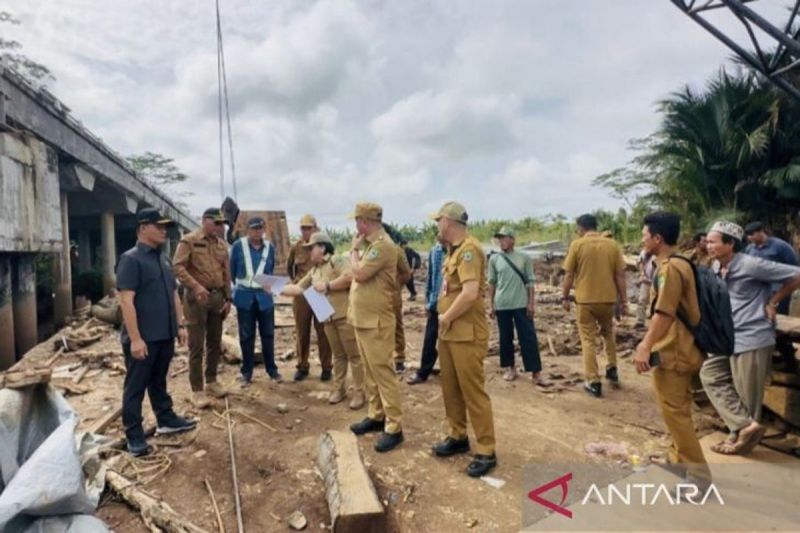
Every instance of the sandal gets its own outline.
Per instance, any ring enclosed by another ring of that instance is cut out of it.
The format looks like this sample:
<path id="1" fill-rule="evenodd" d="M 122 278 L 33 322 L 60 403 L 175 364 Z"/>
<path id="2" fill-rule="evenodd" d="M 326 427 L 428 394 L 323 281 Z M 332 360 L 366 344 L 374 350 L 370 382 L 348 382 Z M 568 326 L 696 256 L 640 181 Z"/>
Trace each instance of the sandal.
<path id="1" fill-rule="evenodd" d="M 739 439 L 736 445 L 738 453 L 743 455 L 752 452 L 754 448 L 758 445 L 766 432 L 766 427 L 759 424 L 754 430 L 749 433 L 743 430 L 739 434 Z"/>
<path id="2" fill-rule="evenodd" d="M 732 443 L 727 440 L 725 440 L 711 446 L 710 448 L 713 452 L 724 455 L 735 455 L 739 453 L 736 443 Z"/>

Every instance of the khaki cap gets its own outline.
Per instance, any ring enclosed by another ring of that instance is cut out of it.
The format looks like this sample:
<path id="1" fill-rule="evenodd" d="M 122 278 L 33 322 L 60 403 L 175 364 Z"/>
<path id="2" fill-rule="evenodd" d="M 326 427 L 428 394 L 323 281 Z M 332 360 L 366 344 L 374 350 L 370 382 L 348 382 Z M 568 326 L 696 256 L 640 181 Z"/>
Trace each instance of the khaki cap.
<path id="1" fill-rule="evenodd" d="M 330 237 L 327 233 L 321 232 L 317 232 L 312 234 L 307 243 L 303 243 L 303 247 L 311 247 L 317 244 L 329 244 L 334 245 Z"/>
<path id="2" fill-rule="evenodd" d="M 316 218 L 309 214 L 305 214 L 300 220 L 300 227 L 317 227 L 317 223 Z"/>
<path id="3" fill-rule="evenodd" d="M 511 228 L 507 226 L 502 226 L 496 233 L 495 231 L 494 237 L 498 238 L 503 237 L 510 237 L 515 238 L 516 232 Z"/>
<path id="4" fill-rule="evenodd" d="M 351 213 L 346 217 L 350 219 L 360 218 L 378 221 L 382 221 L 383 210 L 381 206 L 375 203 L 364 202 L 356 204 L 354 212 Z"/>
<path id="5" fill-rule="evenodd" d="M 453 201 L 444 203 L 437 213 L 430 215 L 430 218 L 437 221 L 441 218 L 446 218 L 466 225 L 468 219 L 468 215 L 464 206 L 458 202 Z"/>

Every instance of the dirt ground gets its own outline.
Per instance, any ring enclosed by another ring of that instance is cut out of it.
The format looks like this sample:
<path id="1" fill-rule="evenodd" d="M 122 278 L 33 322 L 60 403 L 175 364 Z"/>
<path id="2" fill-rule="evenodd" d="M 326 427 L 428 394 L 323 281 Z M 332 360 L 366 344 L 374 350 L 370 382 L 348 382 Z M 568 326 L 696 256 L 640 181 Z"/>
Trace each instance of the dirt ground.
<path id="1" fill-rule="evenodd" d="M 522 498 L 530 489 L 523 486 L 522 468 L 540 463 L 626 460 L 633 454 L 646 458 L 663 454 L 668 444 L 653 398 L 649 376 L 637 376 L 629 359 L 637 338 L 632 329 L 633 317 L 626 317 L 618 327 L 622 389 L 604 388 L 604 399 L 596 399 L 583 392 L 577 332 L 572 316 L 567 316 L 556 303 L 539 303 L 536 320 L 545 378 L 551 382 L 550 387 L 535 387 L 527 374 L 521 374 L 515 382 L 504 382 L 497 355 L 496 325 L 485 364 L 488 391 L 493 402 L 499 467 L 490 475 L 506 483 L 499 489 L 466 476 L 467 455 L 445 460 L 433 457 L 429 448 L 447 433 L 439 378 L 436 374 L 424 384 L 410 386 L 398 375 L 403 398 L 405 443 L 396 451 L 379 455 L 373 450 L 374 434 L 359 438 L 362 453 L 389 516 L 389 531 L 450 532 L 462 531 L 505 532 L 520 530 Z M 249 531 L 288 531 L 286 517 L 299 509 L 308 520 L 307 531 L 323 531 L 331 525 L 325 497 L 315 466 L 318 438 L 327 429 L 347 430 L 348 425 L 365 417 L 366 407 L 355 413 L 346 404 L 330 405 L 326 402 L 330 385 L 319 380 L 320 366 L 313 352 L 311 376 L 302 383 L 291 382 L 296 360 L 277 361 L 286 382 L 274 385 L 266 377 L 263 366 L 257 367 L 255 383 L 249 390 L 230 395 L 230 406 L 269 424 L 275 431 L 235 414 L 234 434 L 245 527 Z M 199 430 L 172 439 L 152 438 L 159 456 L 170 458 L 170 468 L 144 488 L 165 501 L 181 514 L 208 531 L 217 531 L 215 516 L 204 482 L 207 478 L 217 498 L 227 532 L 237 530 L 227 435 L 223 420 L 215 414 L 225 411 L 224 401 L 218 401 L 212 410 L 192 410 L 187 372 L 171 377 L 170 388 L 177 412 L 199 418 Z M 120 403 L 123 375 L 105 371 L 82 382 L 90 385 L 90 392 L 68 397 L 86 426 Z M 117 532 L 148 532 L 139 515 L 124 503 L 106 495 L 97 514 Z M 425 318 L 423 302 L 403 302 L 409 367 L 417 367 Z M 586 446 L 591 443 L 622 444 L 627 450 L 612 457 L 587 453 Z M 280 327 L 276 334 L 276 353 L 279 357 L 293 348 L 293 329 Z M 235 392 L 238 367 L 222 363 L 219 378 Z M 116 332 L 110 332 L 91 349 L 119 349 Z M 697 413 L 695 421 L 705 433 L 717 424 L 709 413 Z M 186 366 L 185 349 L 173 363 L 173 374 Z M 554 287 L 541 287 L 543 301 L 556 294 Z M 147 402 L 144 409 L 146 424 L 155 422 Z M 236 336 L 235 319 L 229 317 L 226 330 Z M 118 420 L 108 434 L 121 435 Z M 278 413 L 277 404 L 287 403 L 288 413 Z M 71 362 L 66 356 L 56 366 Z"/>

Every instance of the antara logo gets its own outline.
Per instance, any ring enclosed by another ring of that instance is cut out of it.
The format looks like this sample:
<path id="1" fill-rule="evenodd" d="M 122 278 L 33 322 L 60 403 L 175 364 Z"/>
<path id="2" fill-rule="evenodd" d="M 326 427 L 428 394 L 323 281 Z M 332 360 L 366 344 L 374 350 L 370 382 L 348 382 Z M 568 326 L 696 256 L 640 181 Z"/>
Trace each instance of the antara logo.
<path id="1" fill-rule="evenodd" d="M 629 483 L 619 486 L 612 484 L 602 489 L 595 484 L 591 485 L 579 503 L 580 506 L 594 501 L 603 506 L 618 505 L 634 505 L 651 506 L 660 503 L 665 503 L 671 506 L 684 504 L 703 505 L 710 499 L 715 499 L 721 506 L 726 504 L 715 484 L 710 484 L 704 491 L 693 484 L 678 483 L 671 492 L 671 486 L 663 484 L 641 483 Z M 536 488 L 528 493 L 528 499 L 548 509 L 571 519 L 573 515 L 572 511 L 564 506 L 569 494 L 569 483 L 573 478 L 573 473 L 568 473 Z M 546 499 L 542 495 L 557 487 L 561 488 L 561 498 L 559 503 Z"/>
<path id="2" fill-rule="evenodd" d="M 573 515 L 572 511 L 562 506 L 567 500 L 569 488 L 569 483 L 573 477 L 572 473 L 568 473 L 534 489 L 528 494 L 528 498 L 534 502 L 571 519 Z M 554 488 L 561 486 L 561 500 L 559 504 L 554 503 L 541 497 L 540 495 L 549 491 Z"/>

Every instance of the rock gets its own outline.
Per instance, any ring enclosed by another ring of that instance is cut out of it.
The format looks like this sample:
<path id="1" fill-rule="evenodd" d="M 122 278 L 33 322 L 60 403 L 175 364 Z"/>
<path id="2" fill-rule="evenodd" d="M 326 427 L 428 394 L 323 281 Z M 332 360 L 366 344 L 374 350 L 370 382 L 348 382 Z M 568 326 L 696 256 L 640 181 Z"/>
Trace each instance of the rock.
<path id="1" fill-rule="evenodd" d="M 194 457 L 199 459 L 200 458 L 201 458 L 207 454 L 207 451 L 205 450 L 199 450 L 193 454 Z"/>
<path id="2" fill-rule="evenodd" d="M 287 523 L 291 529 L 296 530 L 304 530 L 307 526 L 307 520 L 303 513 L 299 511 L 294 511 L 287 519 Z"/>
<path id="3" fill-rule="evenodd" d="M 283 414 L 288 413 L 289 409 L 288 410 L 288 406 L 285 402 L 281 402 L 277 404 L 276 408 L 279 413 Z"/>
<path id="4" fill-rule="evenodd" d="M 295 354 L 294 350 L 289 350 L 285 352 L 283 352 L 285 353 L 277 358 L 281 361 L 288 361 L 294 358 Z"/>
<path id="5" fill-rule="evenodd" d="M 465 523 L 467 527 L 471 529 L 477 526 L 478 522 L 478 520 L 474 518 L 467 520 L 466 523 Z"/>

